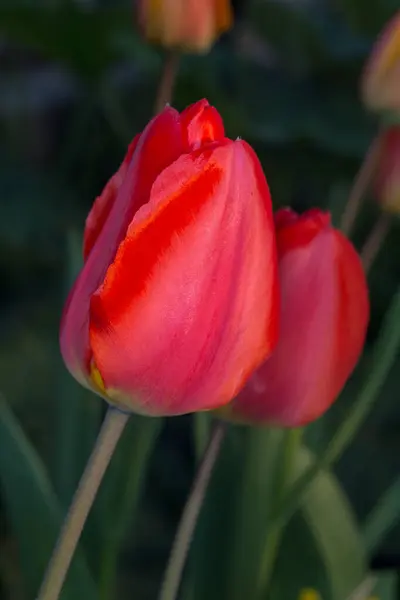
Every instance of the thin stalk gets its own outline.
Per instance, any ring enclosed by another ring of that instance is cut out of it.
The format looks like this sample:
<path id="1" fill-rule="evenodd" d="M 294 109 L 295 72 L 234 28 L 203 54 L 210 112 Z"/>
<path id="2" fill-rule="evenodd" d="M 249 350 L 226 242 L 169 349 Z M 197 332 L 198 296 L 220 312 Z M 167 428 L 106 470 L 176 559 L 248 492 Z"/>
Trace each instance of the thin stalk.
<path id="1" fill-rule="evenodd" d="M 129 415 L 111 407 L 108 410 L 94 447 L 74 497 L 46 572 L 37 600 L 57 600 L 59 596 L 85 522 L 96 495 L 104 474 L 112 456 L 117 443 L 128 420 Z"/>
<path id="2" fill-rule="evenodd" d="M 363 535 L 366 547 L 370 555 L 376 550 L 393 527 L 397 524 L 400 519 L 400 478 L 397 478 L 384 493 L 367 517 L 363 529 Z"/>
<path id="3" fill-rule="evenodd" d="M 367 190 L 375 171 L 377 164 L 379 155 L 381 140 L 379 133 L 372 143 L 356 176 L 350 193 L 349 198 L 342 217 L 341 225 L 341 229 L 348 237 L 352 229 L 362 203 L 363 198 Z"/>
<path id="4" fill-rule="evenodd" d="M 154 109 L 154 114 L 157 114 L 163 110 L 166 104 L 171 103 L 179 65 L 179 54 L 175 51 L 169 51 L 165 57 L 163 69 L 157 93 Z"/>
<path id="5" fill-rule="evenodd" d="M 285 438 L 282 455 L 280 475 L 276 487 L 276 499 L 275 504 L 279 507 L 283 499 L 292 478 L 292 469 L 294 458 L 300 444 L 303 431 L 300 427 L 285 432 Z M 275 563 L 284 528 L 282 523 L 281 526 L 272 528 L 268 535 L 261 559 L 261 564 L 257 590 L 257 598 L 261 598 L 265 597 Z"/>
<path id="6" fill-rule="evenodd" d="M 162 418 L 133 416 L 130 424 L 130 430 L 126 432 L 115 457 L 116 462 L 113 466 L 113 472 L 118 474 L 112 485 L 114 492 L 111 497 L 105 498 L 105 505 L 98 516 L 102 521 L 106 521 L 107 533 L 106 542 L 103 546 L 100 567 L 99 600 L 109 600 L 115 596 L 117 568 L 120 551 L 132 521 L 136 518 L 138 505 L 147 463 L 161 428 Z M 129 455 L 129 466 L 125 461 Z M 112 514 L 112 522 L 107 517 Z M 117 489 L 117 498 L 114 494 Z"/>
<path id="7" fill-rule="evenodd" d="M 371 594 L 376 584 L 377 578 L 369 574 L 361 583 L 352 593 L 347 600 L 367 600 L 372 598 Z"/>
<path id="8" fill-rule="evenodd" d="M 379 218 L 376 222 L 363 247 L 360 254 L 366 272 L 369 271 L 380 250 L 390 228 L 391 222 L 391 218 L 388 213 L 382 212 Z"/>
<path id="9" fill-rule="evenodd" d="M 226 424 L 218 421 L 213 430 L 199 467 L 188 498 L 178 528 L 166 570 L 159 598 L 159 600 L 175 600 L 178 593 L 183 572 L 190 545 L 200 511 L 207 489 L 209 481 L 225 435 L 226 428 Z"/>

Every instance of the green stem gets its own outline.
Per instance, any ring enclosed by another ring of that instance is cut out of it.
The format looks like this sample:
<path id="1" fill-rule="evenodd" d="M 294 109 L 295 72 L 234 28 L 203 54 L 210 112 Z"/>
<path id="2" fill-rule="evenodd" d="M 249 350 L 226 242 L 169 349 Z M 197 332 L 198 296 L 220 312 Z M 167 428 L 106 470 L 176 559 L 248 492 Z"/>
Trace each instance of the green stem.
<path id="1" fill-rule="evenodd" d="M 379 218 L 376 222 L 365 243 L 361 251 L 360 255 L 366 272 L 368 272 L 380 250 L 390 228 L 391 222 L 391 218 L 388 213 L 382 212 Z"/>
<path id="2" fill-rule="evenodd" d="M 285 433 L 285 437 L 281 460 L 281 467 L 277 483 L 276 490 L 275 505 L 279 507 L 283 499 L 292 477 L 292 469 L 294 458 L 300 444 L 303 430 L 299 428 L 289 430 Z M 261 559 L 261 564 L 257 590 L 257 598 L 264 598 L 270 581 L 283 532 L 284 526 L 283 523 L 278 527 L 274 528 L 269 532 Z"/>
<path id="3" fill-rule="evenodd" d="M 381 141 L 381 137 L 379 133 L 372 143 L 356 176 L 350 193 L 349 198 L 342 217 L 341 228 L 344 233 L 349 236 L 361 206 L 363 198 L 374 175 L 379 156 Z"/>
<path id="4" fill-rule="evenodd" d="M 57 600 L 59 596 L 85 522 L 96 495 L 104 474 L 120 437 L 128 420 L 129 415 L 118 410 L 110 407 L 107 413 L 93 450 L 74 497 L 46 572 L 42 585 L 38 594 L 37 600 Z"/>
<path id="5" fill-rule="evenodd" d="M 112 488 L 119 495 L 115 499 L 115 493 L 105 501 L 106 507 L 98 517 L 104 522 L 109 523 L 106 530 L 110 532 L 106 539 L 101 559 L 101 563 L 99 592 L 100 600 L 109 600 L 115 597 L 115 584 L 119 553 L 132 521 L 135 517 L 138 505 L 147 463 L 163 422 L 161 418 L 147 417 L 141 417 L 135 415 L 131 418 L 130 427 L 121 443 L 116 457 L 117 461 L 113 468 L 119 474 Z M 129 466 L 126 462 L 126 456 L 130 456 Z M 111 523 L 108 515 L 112 516 Z"/>
<path id="6" fill-rule="evenodd" d="M 368 575 L 355 590 L 351 594 L 346 600 L 367 600 L 373 597 L 371 595 L 378 579 L 372 575 Z"/>
<path id="7" fill-rule="evenodd" d="M 194 481 L 180 521 L 166 570 L 159 598 L 159 600 L 175 600 L 177 596 L 190 544 L 208 485 L 226 430 L 226 424 L 222 422 L 217 422 L 212 433 L 198 470 Z"/>
<path id="8" fill-rule="evenodd" d="M 193 420 L 195 448 L 196 459 L 200 461 L 205 451 L 210 437 L 211 425 L 211 419 L 210 415 L 206 412 L 200 412 L 193 415 Z"/>
<path id="9" fill-rule="evenodd" d="M 157 93 L 154 110 L 155 116 L 165 108 L 166 104 L 171 103 L 175 84 L 178 72 L 179 62 L 179 54 L 175 51 L 170 51 L 166 54 L 163 69 Z"/>
<path id="10" fill-rule="evenodd" d="M 341 455 L 348 446 L 364 421 L 375 402 L 397 357 L 400 344 L 400 288 L 394 297 L 388 310 L 378 339 L 375 345 L 371 363 L 372 367 L 368 378 L 350 412 L 325 450 L 319 458 L 296 482 L 293 486 L 290 493 L 282 504 L 274 519 L 274 529 L 284 526 L 295 512 L 301 499 L 321 469 L 330 467 Z"/>
<path id="11" fill-rule="evenodd" d="M 400 478 L 397 478 L 378 501 L 367 518 L 363 529 L 365 544 L 370 554 L 372 554 L 382 542 L 391 529 L 400 519 Z"/>

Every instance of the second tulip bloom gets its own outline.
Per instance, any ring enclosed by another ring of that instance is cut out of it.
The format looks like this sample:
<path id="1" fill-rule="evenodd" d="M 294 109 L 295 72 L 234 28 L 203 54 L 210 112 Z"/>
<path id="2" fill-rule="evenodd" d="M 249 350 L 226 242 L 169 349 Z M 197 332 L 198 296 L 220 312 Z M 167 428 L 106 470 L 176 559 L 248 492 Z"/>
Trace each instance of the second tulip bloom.
<path id="1" fill-rule="evenodd" d="M 366 280 L 360 258 L 351 244 L 342 233 L 332 227 L 329 215 L 318 209 L 311 210 L 300 216 L 288 209 L 278 211 L 275 218 L 279 261 L 279 270 L 282 302 L 280 336 L 272 356 L 253 374 L 240 394 L 223 412 L 236 420 L 252 423 L 269 423 L 288 427 L 303 425 L 322 415 L 336 399 L 354 368 L 362 351 L 369 317 L 369 302 Z"/>

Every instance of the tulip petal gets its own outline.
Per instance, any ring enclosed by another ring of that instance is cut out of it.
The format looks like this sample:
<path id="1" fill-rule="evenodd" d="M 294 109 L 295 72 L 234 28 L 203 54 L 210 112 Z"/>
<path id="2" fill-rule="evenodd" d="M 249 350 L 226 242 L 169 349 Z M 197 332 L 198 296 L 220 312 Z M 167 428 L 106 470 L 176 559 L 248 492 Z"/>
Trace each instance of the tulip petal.
<path id="1" fill-rule="evenodd" d="M 210 106 L 207 100 L 203 99 L 190 106 L 181 113 L 182 130 L 186 139 L 187 147 L 187 151 L 195 150 L 208 143 L 216 141 L 222 141 L 225 136 L 224 125 L 221 117 L 218 112 L 214 107 Z"/>
<path id="2" fill-rule="evenodd" d="M 307 213 L 295 223 L 289 213 L 279 218 L 282 227 L 277 238 L 280 259 L 279 266 L 281 286 L 281 324 L 279 340 L 272 356 L 255 372 L 239 395 L 228 407 L 226 415 L 249 422 L 267 422 L 287 426 L 303 425 L 317 418 L 326 411 L 338 395 L 355 366 L 363 347 L 369 316 L 369 301 L 364 272 L 358 255 L 351 244 L 342 234 L 331 227 L 325 213 Z M 319 220 L 319 231 L 315 228 Z"/>
<path id="3" fill-rule="evenodd" d="M 349 375 L 355 367 L 363 348 L 370 313 L 368 293 L 366 286 L 365 275 L 360 258 L 347 238 L 339 231 L 334 230 L 336 245 L 337 285 L 340 291 L 336 334 L 336 343 L 335 356 L 339 358 L 335 361 L 336 368 L 333 378 L 336 384 L 333 389 L 334 398 L 338 395 L 343 387 Z"/>
<path id="4" fill-rule="evenodd" d="M 83 384 L 87 384 L 88 380 L 87 372 L 91 357 L 88 334 L 89 310 L 90 297 L 103 281 L 109 265 L 114 260 L 117 249 L 124 237 L 135 212 L 148 201 L 152 185 L 158 174 L 181 155 L 183 148 L 182 134 L 178 111 L 168 107 L 151 121 L 141 135 L 134 152 L 131 161 L 114 202 L 104 202 L 110 206 L 106 222 L 99 228 L 98 234 L 88 256 L 84 267 L 74 285 L 67 300 L 62 319 L 60 333 L 60 342 L 62 355 L 67 366 L 77 379 Z"/>
<path id="5" fill-rule="evenodd" d="M 86 220 L 84 233 L 83 254 L 85 262 L 102 229 L 109 216 L 111 209 L 128 170 L 129 165 L 140 138 L 140 134 L 138 134 L 131 143 L 123 161 L 118 171 L 111 178 L 105 187 L 101 195 L 96 198 Z"/>
<path id="6" fill-rule="evenodd" d="M 95 366 L 100 372 L 109 396 L 118 404 L 148 414 L 178 414 L 215 407 L 229 402 L 242 386 L 249 375 L 268 355 L 276 339 L 276 315 L 264 309 L 276 300 L 276 262 L 269 191 L 258 160 L 246 143 L 229 141 L 202 151 L 182 156 L 159 176 L 153 186 L 149 203 L 141 208 L 135 216 L 102 285 L 91 299 L 90 340 Z M 132 389 L 137 391 L 136 405 L 132 406 Z"/>

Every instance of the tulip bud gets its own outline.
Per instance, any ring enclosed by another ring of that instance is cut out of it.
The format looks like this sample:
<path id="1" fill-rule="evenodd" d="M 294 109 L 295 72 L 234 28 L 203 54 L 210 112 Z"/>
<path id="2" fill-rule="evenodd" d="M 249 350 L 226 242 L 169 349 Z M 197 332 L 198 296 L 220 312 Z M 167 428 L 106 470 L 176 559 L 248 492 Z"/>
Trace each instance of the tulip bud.
<path id="1" fill-rule="evenodd" d="M 121 408 L 149 415 L 173 415 L 215 408 L 229 402 L 239 391 L 249 376 L 271 352 L 277 337 L 277 268 L 275 236 L 269 190 L 257 157 L 248 144 L 241 140 L 232 141 L 225 137 L 222 118 L 204 99 L 180 113 L 167 106 L 132 143 L 120 168 L 97 199 L 87 220 L 84 238 L 84 266 L 67 300 L 61 325 L 61 351 L 67 367 L 79 381 Z"/>
<path id="2" fill-rule="evenodd" d="M 379 37 L 373 48 L 362 79 L 362 96 L 365 104 L 370 110 L 379 111 L 400 112 L 400 11 L 387 25 Z"/>
<path id="3" fill-rule="evenodd" d="M 208 51 L 218 36 L 230 28 L 232 23 L 232 13 L 229 0 L 139 0 L 139 21 L 145 36 L 151 41 L 168 48 L 173 48 L 202 53 Z"/>
<path id="4" fill-rule="evenodd" d="M 317 209 L 311 210 L 300 216 L 287 208 L 276 213 L 276 227 L 281 295 L 281 323 L 278 343 L 271 357 L 253 374 L 240 394 L 220 412 L 227 417 L 250 423 L 268 423 L 290 427 L 303 425 L 317 418 L 325 412 L 337 397 L 354 368 L 362 351 L 369 317 L 369 305 L 366 281 L 360 259 L 354 248 L 342 233 L 332 227 L 329 215 Z"/>
<path id="5" fill-rule="evenodd" d="M 381 134 L 375 186 L 376 196 L 378 201 L 383 209 L 389 212 L 400 214 L 400 126 L 394 126 Z"/>

